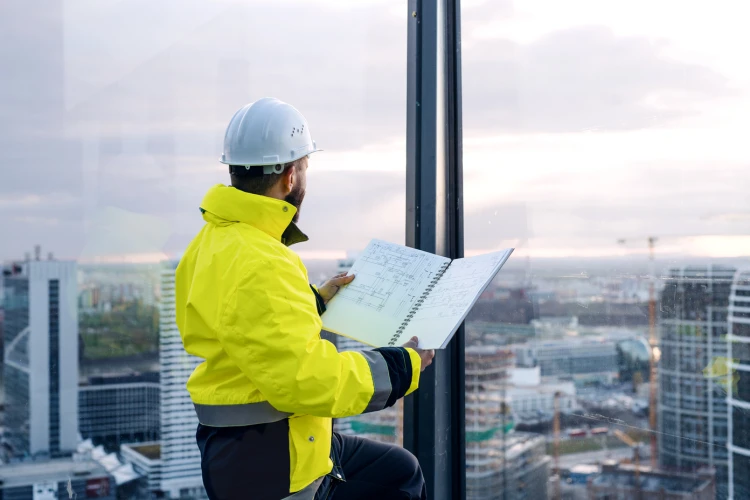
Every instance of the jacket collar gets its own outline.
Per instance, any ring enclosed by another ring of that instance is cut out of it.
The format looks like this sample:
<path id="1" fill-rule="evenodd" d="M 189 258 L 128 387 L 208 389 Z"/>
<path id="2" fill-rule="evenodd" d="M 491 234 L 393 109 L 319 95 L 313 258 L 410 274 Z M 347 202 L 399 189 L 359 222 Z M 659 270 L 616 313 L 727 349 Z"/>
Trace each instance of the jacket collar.
<path id="1" fill-rule="evenodd" d="M 242 222 L 257 228 L 287 246 L 297 243 L 307 241 L 308 237 L 300 230 L 292 220 L 297 211 L 294 206 L 284 201 L 264 196 L 246 193 L 232 187 L 219 184 L 209 189 L 200 206 L 205 221 L 221 225 L 237 222 Z"/>

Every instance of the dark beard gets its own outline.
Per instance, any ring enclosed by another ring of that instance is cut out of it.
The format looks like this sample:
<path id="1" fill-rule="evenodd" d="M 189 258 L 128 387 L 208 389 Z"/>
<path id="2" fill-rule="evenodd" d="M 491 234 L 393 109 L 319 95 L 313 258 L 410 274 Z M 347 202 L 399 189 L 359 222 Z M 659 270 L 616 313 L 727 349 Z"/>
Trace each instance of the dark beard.
<path id="1" fill-rule="evenodd" d="M 297 210 L 293 217 L 292 221 L 296 223 L 299 219 L 301 208 L 301 206 L 305 196 L 305 189 L 300 187 L 295 186 L 295 188 L 285 197 L 285 201 L 290 204 L 294 206 Z"/>

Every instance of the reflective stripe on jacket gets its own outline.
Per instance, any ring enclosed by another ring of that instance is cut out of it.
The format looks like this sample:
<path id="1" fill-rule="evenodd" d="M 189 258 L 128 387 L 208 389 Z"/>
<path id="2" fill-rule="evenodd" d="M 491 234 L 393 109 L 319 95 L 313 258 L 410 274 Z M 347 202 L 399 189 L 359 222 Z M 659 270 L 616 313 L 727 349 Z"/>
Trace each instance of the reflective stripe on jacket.
<path id="1" fill-rule="evenodd" d="M 383 409 L 417 388 L 421 365 L 419 355 L 412 349 L 384 348 L 363 352 L 338 352 L 333 344 L 320 338 L 322 324 L 319 314 L 322 305 L 309 285 L 307 272 L 300 258 L 287 246 L 307 239 L 291 221 L 297 209 L 284 201 L 246 193 L 218 184 L 209 190 L 201 205 L 205 225 L 188 247 L 176 271 L 176 319 L 186 351 L 204 360 L 189 378 L 187 386 L 201 424 L 214 427 L 244 426 L 288 421 L 288 441 L 274 446 L 274 453 L 288 453 L 289 481 L 284 486 L 289 493 L 299 491 L 330 471 L 331 419 Z M 257 453 L 269 452 L 261 447 Z"/>

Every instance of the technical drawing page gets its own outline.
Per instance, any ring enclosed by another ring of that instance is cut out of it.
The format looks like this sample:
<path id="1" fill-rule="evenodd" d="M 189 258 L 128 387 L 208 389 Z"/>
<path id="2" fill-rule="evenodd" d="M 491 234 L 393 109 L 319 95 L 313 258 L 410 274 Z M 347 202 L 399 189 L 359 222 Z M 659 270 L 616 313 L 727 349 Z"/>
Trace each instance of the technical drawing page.
<path id="1" fill-rule="evenodd" d="M 329 303 L 322 319 L 326 330 L 378 347 L 387 346 L 415 304 L 450 259 L 379 240 L 372 240 L 348 273 L 356 276 L 353 282 L 341 289 Z"/>
<path id="2" fill-rule="evenodd" d="M 454 260 L 436 284 L 411 320 L 404 334 L 404 339 L 416 335 L 420 338 L 419 347 L 427 349 L 443 348 L 450 339 L 469 312 L 476 301 L 511 255 L 513 248 L 468 258 Z"/>

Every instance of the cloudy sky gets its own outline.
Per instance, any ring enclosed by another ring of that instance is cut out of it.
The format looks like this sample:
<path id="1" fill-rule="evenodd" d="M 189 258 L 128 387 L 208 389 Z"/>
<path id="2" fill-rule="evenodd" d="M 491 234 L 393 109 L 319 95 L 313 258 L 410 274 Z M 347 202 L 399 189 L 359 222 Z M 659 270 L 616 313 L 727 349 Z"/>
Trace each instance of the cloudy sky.
<path id="1" fill-rule="evenodd" d="M 209 186 L 228 180 L 218 160 L 225 126 L 236 108 L 268 94 L 292 103 L 306 115 L 315 139 L 326 151 L 313 156 L 301 224 L 312 240 L 297 249 L 306 257 L 338 257 L 376 237 L 403 242 L 404 212 L 407 9 L 403 1 L 217 0 L 48 0 L 33 10 L 22 2 L 0 3 L 0 192 L 0 260 L 20 257 L 36 243 L 62 257 L 86 260 L 152 260 L 179 254 L 203 223 L 197 208 Z M 463 0 L 464 149 L 467 249 L 470 253 L 512 245 L 531 257 L 602 257 L 644 252 L 646 236 L 658 235 L 660 257 L 750 257 L 750 150 L 746 145 L 750 124 L 750 81 L 748 8 L 742 0 L 706 3 L 638 0 L 603 2 L 595 0 Z"/>

